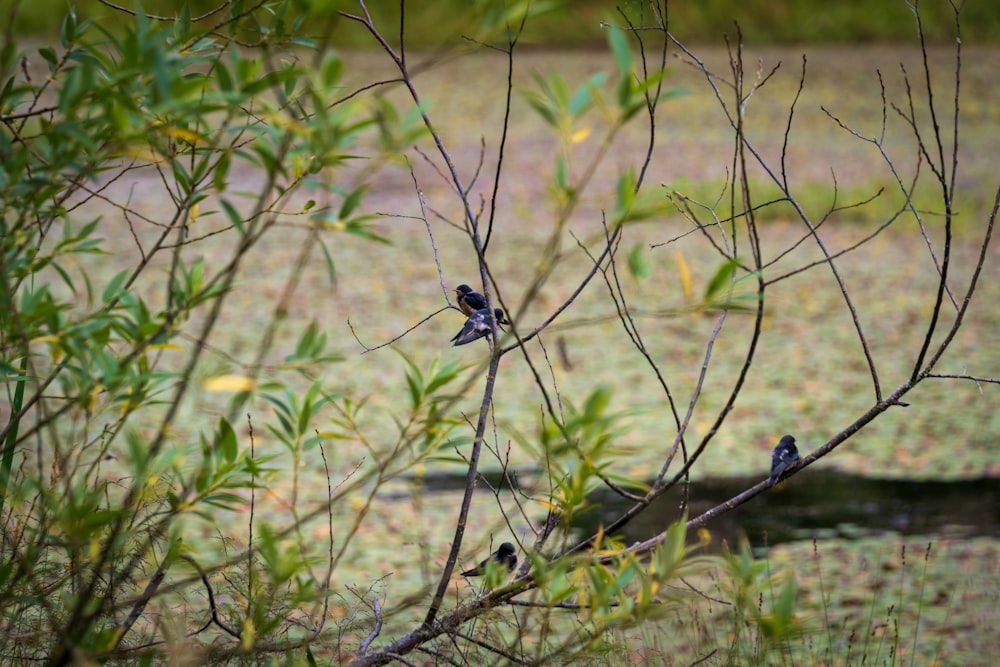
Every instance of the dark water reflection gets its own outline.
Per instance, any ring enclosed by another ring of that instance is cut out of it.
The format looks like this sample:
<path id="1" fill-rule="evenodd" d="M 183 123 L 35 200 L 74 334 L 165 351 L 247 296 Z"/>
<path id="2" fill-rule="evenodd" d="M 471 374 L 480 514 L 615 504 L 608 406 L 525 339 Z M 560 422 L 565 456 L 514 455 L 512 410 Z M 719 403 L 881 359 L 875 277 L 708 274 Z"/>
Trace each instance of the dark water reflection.
<path id="1" fill-rule="evenodd" d="M 944 538 L 983 536 L 1000 537 L 1000 480 L 990 479 L 938 482 L 869 479 L 835 472 L 807 471 L 707 524 L 716 546 L 724 539 L 733 547 L 744 534 L 754 547 L 815 538 L 854 538 L 890 532 Z M 619 532 L 628 544 L 654 536 L 679 515 L 680 489 L 673 489 Z M 689 516 L 694 517 L 736 495 L 760 480 L 732 478 L 694 482 L 691 487 Z M 631 504 L 609 490 L 602 490 L 590 496 L 592 509 L 572 524 L 581 536 L 593 534 L 601 524 L 608 525 Z M 426 481 L 429 490 L 462 488 L 465 479 L 440 478 Z"/>
<path id="2" fill-rule="evenodd" d="M 944 537 L 1000 536 L 1000 480 L 984 479 L 949 482 L 934 482 L 868 479 L 835 472 L 810 472 L 787 481 L 713 521 L 707 526 L 713 535 L 713 544 L 720 544 L 722 537 L 734 546 L 744 534 L 754 547 L 791 541 L 833 537 L 850 538 L 893 532 L 901 534 Z M 646 538 L 662 530 L 666 522 L 677 516 L 680 497 L 679 489 L 660 499 L 622 531 L 627 543 Z M 720 479 L 692 483 L 690 516 L 695 516 L 732 497 L 759 480 L 755 479 Z M 603 491 L 594 498 L 600 510 L 581 520 L 579 526 L 584 532 L 595 530 L 601 521 L 608 523 L 627 506 L 615 495 Z"/>

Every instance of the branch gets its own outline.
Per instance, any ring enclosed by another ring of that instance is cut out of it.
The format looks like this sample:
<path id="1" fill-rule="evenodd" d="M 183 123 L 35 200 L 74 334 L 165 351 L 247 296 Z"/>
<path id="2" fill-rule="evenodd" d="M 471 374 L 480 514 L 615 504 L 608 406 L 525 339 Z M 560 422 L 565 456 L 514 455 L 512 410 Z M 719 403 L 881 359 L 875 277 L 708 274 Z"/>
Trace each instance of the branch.
<path id="1" fill-rule="evenodd" d="M 191 564 L 198 574 L 206 590 L 208 595 L 211 614 L 211 618 L 210 622 L 215 624 L 232 637 L 240 639 L 242 634 L 237 630 L 228 626 L 219 618 L 214 593 L 206 574 L 194 558 L 186 554 L 181 554 L 181 558 Z"/>
<path id="2" fill-rule="evenodd" d="M 156 592 L 166 575 L 167 570 L 173 559 L 174 558 L 169 551 L 161 562 L 153 576 L 148 583 L 141 596 L 135 603 L 132 609 L 126 618 L 119 626 L 117 633 L 118 637 L 112 649 L 117 649 L 135 622 L 140 616 L 150 600 Z"/>
<path id="3" fill-rule="evenodd" d="M 950 379 L 960 379 L 972 381 L 979 383 L 985 383 L 1000 384 L 1000 378 L 995 378 L 978 376 L 963 374 L 950 374 L 944 373 L 940 374 L 936 373 L 926 373 L 923 377 L 929 378 Z"/>
<path id="4" fill-rule="evenodd" d="M 926 366 L 918 375 L 917 380 L 929 373 L 940 359 L 958 332 L 961 326 L 970 304 L 983 268 L 986 262 L 987 253 L 991 243 L 992 235 L 1000 209 L 1000 187 L 999 185 L 995 195 L 992 211 L 989 218 L 986 232 L 980 248 L 980 252 L 969 287 L 954 322 L 945 337 L 927 362 Z"/>
<path id="5" fill-rule="evenodd" d="M 452 306 L 446 306 L 430 314 L 408 328 L 400 334 L 385 342 L 372 347 L 367 346 L 359 337 L 356 332 L 354 326 L 347 317 L 347 323 L 352 335 L 358 343 L 363 349 L 362 354 L 366 354 L 391 345 L 404 337 L 412 331 L 439 314 L 447 310 L 456 309 Z"/>
<path id="6" fill-rule="evenodd" d="M 373 600 L 373 608 L 375 620 L 375 624 L 373 629 L 360 646 L 358 656 L 365 656 L 370 645 L 379 635 L 383 626 L 383 622 L 380 603 L 377 598 Z"/>

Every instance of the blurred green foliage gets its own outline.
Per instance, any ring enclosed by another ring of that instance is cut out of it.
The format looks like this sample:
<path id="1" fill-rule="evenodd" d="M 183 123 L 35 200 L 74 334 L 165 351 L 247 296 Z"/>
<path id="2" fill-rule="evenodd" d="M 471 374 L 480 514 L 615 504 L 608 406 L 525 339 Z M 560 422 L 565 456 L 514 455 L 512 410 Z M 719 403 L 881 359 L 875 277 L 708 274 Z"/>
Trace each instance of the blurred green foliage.
<path id="1" fill-rule="evenodd" d="M 728 0 L 668 3 L 670 31 L 684 42 L 718 42 L 723 34 L 734 34 L 734 23 L 738 23 L 744 35 L 756 44 L 829 43 L 858 43 L 908 41 L 916 35 L 913 13 L 904 1 L 841 0 L 835 3 L 818 0 L 745 0 L 736 4 Z M 602 0 L 579 0 L 550 3 L 535 3 L 533 11 L 545 12 L 527 25 L 524 43 L 545 43 L 546 47 L 580 48 L 604 45 L 606 38 L 600 22 L 609 20 L 615 4 Z M 430 47 L 452 42 L 462 35 L 476 32 L 470 26 L 481 25 L 482 16 L 501 10 L 503 4 L 494 0 L 444 0 L 406 7 L 407 40 L 411 47 Z M 361 13 L 356 0 L 333 0 L 329 2 L 297 0 L 297 13 L 310 15 L 307 24 L 318 37 L 333 36 L 341 47 L 372 47 L 372 42 L 360 31 L 343 29 L 344 19 L 337 12 Z M 12 26 L 18 33 L 41 35 L 56 33 L 67 4 L 64 0 L 38 0 L 32 3 L 16 2 Z M 992 0 L 969 0 L 962 9 L 963 40 L 975 42 L 996 42 L 1000 34 L 1000 13 Z M 951 42 L 954 38 L 954 12 L 947 0 L 926 0 L 917 3 L 926 36 L 932 42 Z M 173 0 L 151 0 L 141 3 L 123 0 L 118 4 L 132 8 L 140 6 L 150 15 L 177 16 L 184 3 Z M 399 19 L 399 3 L 382 0 L 369 3 L 368 9 L 379 25 Z M 97 0 L 79 0 L 74 3 L 81 17 L 111 17 L 114 11 Z M 208 13 L 220 3 L 210 0 L 195 0 L 190 3 L 192 17 Z M 628 0 L 624 6 L 631 11 L 639 0 Z M 205 21 L 219 20 L 217 14 Z"/>

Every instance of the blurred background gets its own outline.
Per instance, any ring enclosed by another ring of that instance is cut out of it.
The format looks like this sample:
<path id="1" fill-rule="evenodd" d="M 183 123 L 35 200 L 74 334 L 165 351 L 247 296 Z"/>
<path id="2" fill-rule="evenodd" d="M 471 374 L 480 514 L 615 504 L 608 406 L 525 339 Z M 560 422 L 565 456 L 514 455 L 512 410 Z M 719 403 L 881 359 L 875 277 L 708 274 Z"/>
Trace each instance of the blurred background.
<path id="1" fill-rule="evenodd" d="M 732 33 L 735 20 L 746 38 L 756 44 L 838 44 L 910 41 L 914 35 L 912 13 L 903 2 L 860 0 L 742 0 L 700 0 L 670 3 L 670 31 L 687 43 L 717 43 L 723 33 Z M 605 45 L 606 37 L 599 24 L 609 18 L 609 3 L 603 0 L 574 0 L 570 2 L 534 3 L 534 12 L 552 6 L 528 24 L 521 44 L 543 43 L 546 48 L 588 48 Z M 411 3 L 407 16 L 409 46 L 413 47 L 434 47 L 450 40 L 468 26 L 470 4 L 483 13 L 498 11 L 503 4 L 492 0 L 438 0 L 415 9 Z M 63 0 L 2 0 L 2 14 L 15 17 L 10 24 L 20 35 L 55 33 L 69 3 L 76 7 L 80 18 L 112 16 L 114 10 L 98 0 L 79 0 L 72 4 Z M 324 36 L 335 34 L 343 47 L 371 47 L 371 41 L 359 30 L 336 30 L 344 20 L 336 15 L 338 11 L 359 12 L 356 0 L 317 1 L 298 0 L 287 20 L 293 21 L 301 15 Z M 1000 41 L 1000 13 L 995 2 L 968 2 L 963 9 L 962 40 L 980 43 Z M 944 43 L 952 41 L 955 23 L 949 2 L 919 2 L 926 35 L 933 42 Z M 174 0 L 150 0 L 141 3 L 123 0 L 115 4 L 133 8 L 141 5 L 149 15 L 175 16 L 184 3 Z M 367 5 L 377 24 L 398 17 L 399 3 L 378 0 Z M 208 12 L 220 3 L 213 0 L 194 0 L 189 3 L 192 17 Z M 617 3 L 628 11 L 642 4 L 635 0 Z"/>

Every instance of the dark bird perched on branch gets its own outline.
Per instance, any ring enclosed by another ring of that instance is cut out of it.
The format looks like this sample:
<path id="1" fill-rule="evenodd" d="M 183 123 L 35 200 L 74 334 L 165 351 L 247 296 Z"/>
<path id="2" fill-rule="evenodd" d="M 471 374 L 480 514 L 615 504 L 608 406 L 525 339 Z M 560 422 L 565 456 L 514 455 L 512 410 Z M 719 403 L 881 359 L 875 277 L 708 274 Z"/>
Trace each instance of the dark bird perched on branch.
<path id="1" fill-rule="evenodd" d="M 772 452 L 772 462 L 769 483 L 773 486 L 778 482 L 785 470 L 797 463 L 800 458 L 798 451 L 795 444 L 795 438 L 790 435 L 784 435 Z"/>
<path id="2" fill-rule="evenodd" d="M 451 339 L 455 346 L 467 344 L 478 339 L 489 335 L 492 332 L 488 308 L 483 308 L 474 312 L 468 319 L 460 332 Z M 503 310 L 499 308 L 495 308 L 494 315 L 498 326 L 511 323 L 505 319 Z"/>
<path id="3" fill-rule="evenodd" d="M 514 545 L 508 542 L 504 542 L 499 547 L 489 558 L 485 559 L 476 566 L 461 573 L 461 576 L 466 577 L 483 576 L 486 572 L 488 564 L 491 559 L 500 565 L 506 565 L 509 573 L 515 569 L 517 562 L 516 549 Z"/>
<path id="4" fill-rule="evenodd" d="M 487 308 L 487 302 L 483 295 L 477 292 L 473 291 L 471 287 L 466 284 L 460 284 L 455 290 L 458 305 L 464 314 L 471 315 L 475 312 L 482 309 Z"/>

